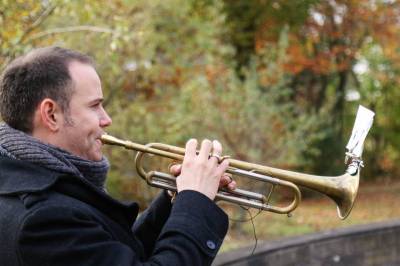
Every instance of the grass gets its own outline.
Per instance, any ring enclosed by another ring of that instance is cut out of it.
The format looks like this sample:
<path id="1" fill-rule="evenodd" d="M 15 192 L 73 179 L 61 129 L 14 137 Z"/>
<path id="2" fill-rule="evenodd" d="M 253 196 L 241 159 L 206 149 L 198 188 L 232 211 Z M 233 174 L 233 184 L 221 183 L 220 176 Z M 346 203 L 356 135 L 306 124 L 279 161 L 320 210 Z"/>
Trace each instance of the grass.
<path id="1" fill-rule="evenodd" d="M 278 239 L 282 237 L 295 236 L 337 228 L 395 219 L 400 217 L 400 209 L 397 205 L 400 200 L 400 182 L 373 182 L 375 183 L 361 183 L 354 207 L 348 218 L 344 220 L 338 219 L 335 203 L 330 199 L 325 196 L 303 200 L 300 205 L 293 213 L 291 217 L 284 215 L 275 214 L 268 212 L 262 212 L 253 219 L 256 235 L 259 241 Z M 230 229 L 221 248 L 221 253 L 241 247 L 248 246 L 250 250 L 255 243 L 252 223 L 250 221 L 241 223 L 230 221 Z M 238 212 L 238 208 L 231 209 L 226 210 L 231 218 Z M 257 215 L 257 211 L 253 210 L 252 213 Z"/>

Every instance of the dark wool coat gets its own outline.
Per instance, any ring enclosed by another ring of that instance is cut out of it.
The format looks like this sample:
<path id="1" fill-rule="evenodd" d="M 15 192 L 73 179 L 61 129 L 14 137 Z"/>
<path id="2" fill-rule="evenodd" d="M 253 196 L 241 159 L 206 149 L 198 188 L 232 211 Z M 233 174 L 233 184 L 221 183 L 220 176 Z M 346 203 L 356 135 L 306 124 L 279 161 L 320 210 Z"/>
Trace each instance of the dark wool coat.
<path id="1" fill-rule="evenodd" d="M 175 203 L 171 206 L 169 198 L 165 192 L 161 193 L 146 211 L 137 218 L 139 208 L 136 203 L 125 205 L 113 199 L 84 180 L 76 177 L 63 175 L 32 164 L 0 156 L 0 266 L 24 265 L 28 266 L 82 265 L 86 266 L 165 265 L 210 265 L 220 246 L 227 231 L 228 221 L 226 214 L 203 194 L 193 191 L 183 191 L 177 195 Z"/>

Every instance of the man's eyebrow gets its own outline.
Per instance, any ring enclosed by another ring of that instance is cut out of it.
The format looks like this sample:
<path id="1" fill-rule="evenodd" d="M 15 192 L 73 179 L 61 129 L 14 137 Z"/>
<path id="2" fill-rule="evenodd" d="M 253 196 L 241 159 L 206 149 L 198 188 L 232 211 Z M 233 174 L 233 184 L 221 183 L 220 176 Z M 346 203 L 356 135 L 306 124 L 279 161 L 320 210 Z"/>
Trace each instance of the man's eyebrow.
<path id="1" fill-rule="evenodd" d="M 94 99 L 90 101 L 89 100 L 89 104 L 102 103 L 104 100 L 104 98 L 98 98 Z"/>

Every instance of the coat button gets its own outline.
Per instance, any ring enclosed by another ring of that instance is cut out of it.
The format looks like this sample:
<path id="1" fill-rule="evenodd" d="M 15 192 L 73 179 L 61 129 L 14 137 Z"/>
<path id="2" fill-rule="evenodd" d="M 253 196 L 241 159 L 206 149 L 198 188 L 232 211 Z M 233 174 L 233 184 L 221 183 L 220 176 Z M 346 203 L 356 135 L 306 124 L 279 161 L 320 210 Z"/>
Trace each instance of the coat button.
<path id="1" fill-rule="evenodd" d="M 209 240 L 206 242 L 207 247 L 210 249 L 214 250 L 216 247 L 216 245 L 213 241 Z"/>

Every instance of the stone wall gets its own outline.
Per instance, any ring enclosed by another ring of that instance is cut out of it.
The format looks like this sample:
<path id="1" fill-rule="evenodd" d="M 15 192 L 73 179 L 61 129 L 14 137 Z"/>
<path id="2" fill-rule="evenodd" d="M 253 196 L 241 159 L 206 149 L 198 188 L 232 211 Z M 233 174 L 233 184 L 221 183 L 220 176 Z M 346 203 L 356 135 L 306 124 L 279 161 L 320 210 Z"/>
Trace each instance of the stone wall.
<path id="1" fill-rule="evenodd" d="M 252 246 L 224 253 L 219 255 L 214 262 L 212 266 L 256 266 L 260 265 L 267 266 L 336 266 L 340 265 L 359 266 L 389 266 L 400 265 L 400 220 L 395 220 L 381 223 L 365 225 L 361 225 L 313 234 L 267 242 L 259 244 L 254 255 L 250 256 L 252 250 Z"/>

